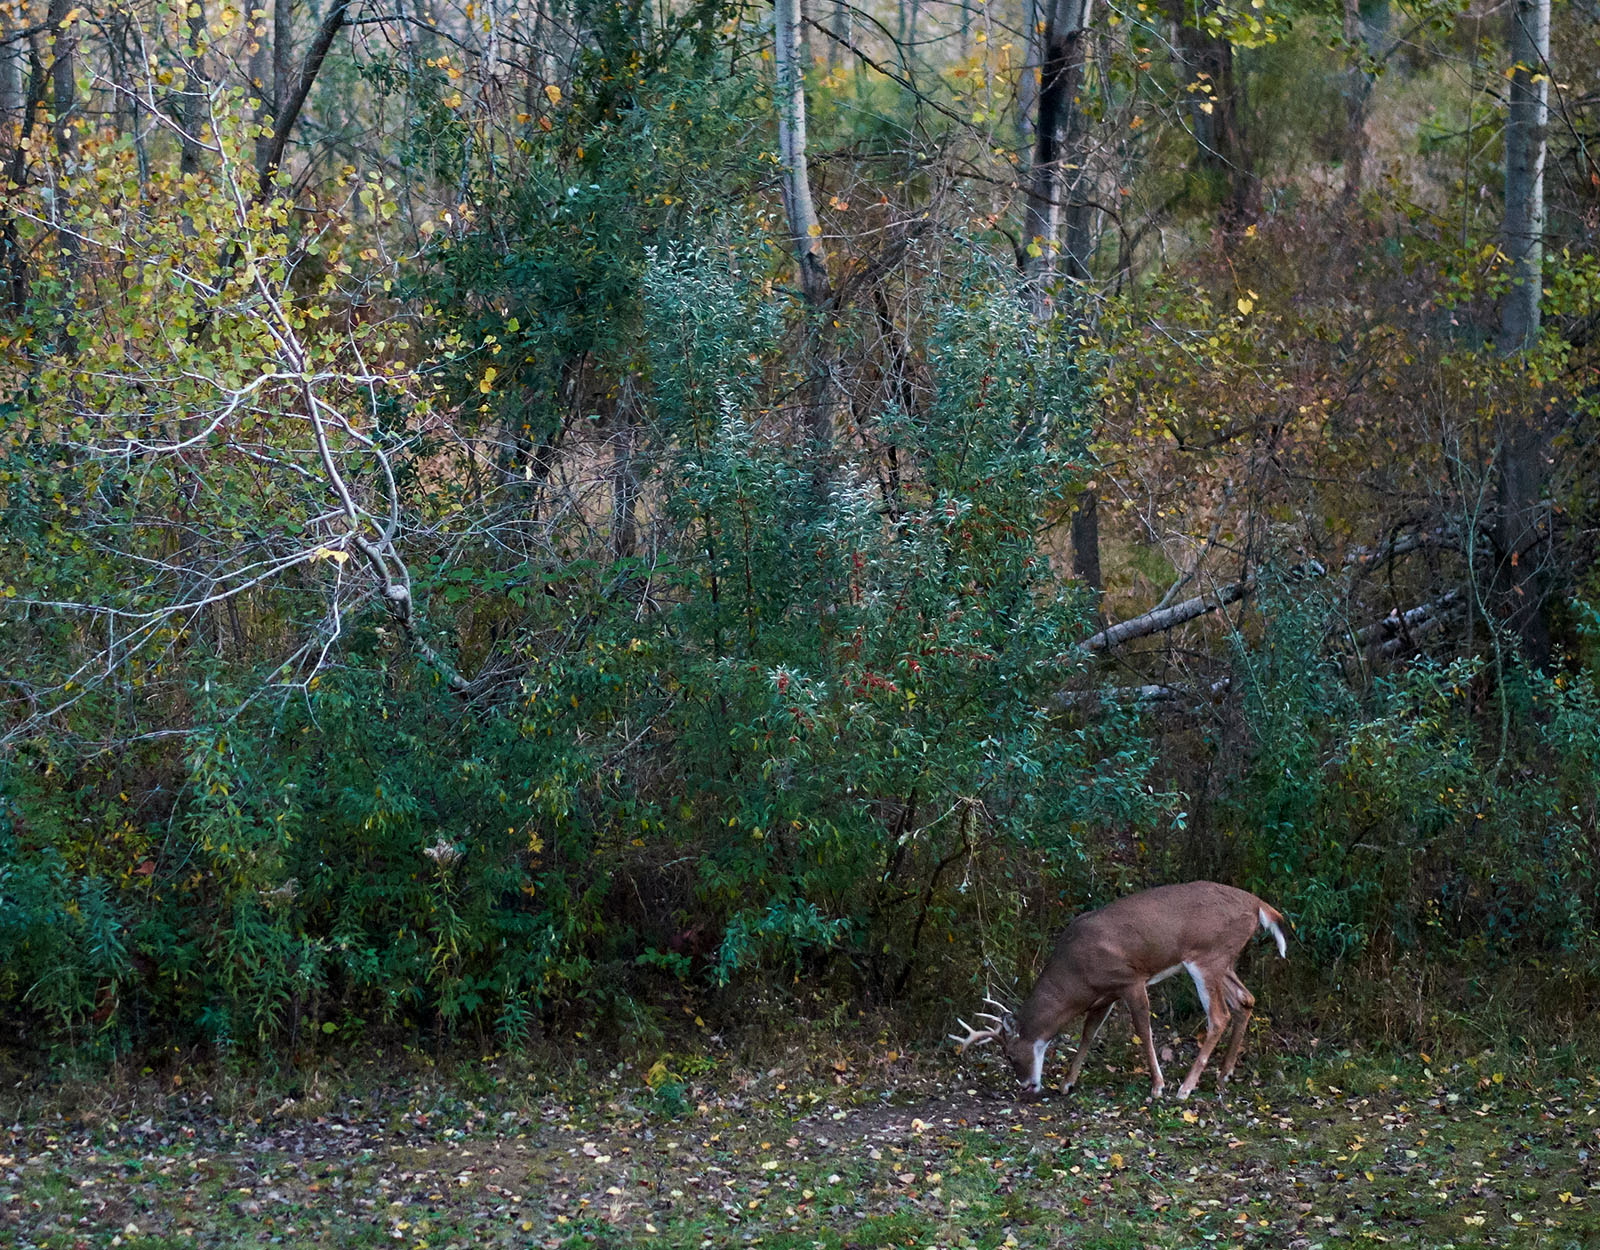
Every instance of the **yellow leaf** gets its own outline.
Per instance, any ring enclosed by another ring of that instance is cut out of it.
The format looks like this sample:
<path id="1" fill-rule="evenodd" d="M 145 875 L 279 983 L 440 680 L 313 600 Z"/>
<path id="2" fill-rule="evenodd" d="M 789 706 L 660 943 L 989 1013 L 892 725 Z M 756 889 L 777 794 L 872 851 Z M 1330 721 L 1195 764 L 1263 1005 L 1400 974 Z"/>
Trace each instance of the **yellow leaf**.
<path id="1" fill-rule="evenodd" d="M 561 102 L 562 96 L 561 88 L 557 85 L 553 84 L 549 84 L 544 89 L 546 95 L 552 105 L 557 105 Z"/>
<path id="2" fill-rule="evenodd" d="M 1195 1123 L 1198 1119 L 1197 1113 L 1186 1109 L 1182 1114 L 1183 1120 L 1187 1123 Z"/>
<path id="3" fill-rule="evenodd" d="M 1503 1084 L 1505 1078 L 1503 1072 L 1495 1072 L 1491 1079 L 1495 1085 Z"/>
<path id="4" fill-rule="evenodd" d="M 813 223 L 808 229 L 808 235 L 813 238 L 819 237 L 823 233 L 821 225 L 817 223 Z"/>
<path id="5" fill-rule="evenodd" d="M 1248 298 L 1240 297 L 1237 301 L 1237 306 L 1241 314 L 1248 315 L 1252 312 L 1254 305 L 1253 301 Z"/>

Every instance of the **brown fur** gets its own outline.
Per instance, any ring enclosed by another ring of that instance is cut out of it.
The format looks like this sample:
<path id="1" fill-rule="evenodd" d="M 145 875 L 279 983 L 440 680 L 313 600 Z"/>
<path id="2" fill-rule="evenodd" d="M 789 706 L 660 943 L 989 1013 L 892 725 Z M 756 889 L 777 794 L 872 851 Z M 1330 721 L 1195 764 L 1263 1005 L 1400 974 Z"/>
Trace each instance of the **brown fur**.
<path id="1" fill-rule="evenodd" d="M 1191 1093 L 1231 1017 L 1235 1030 L 1219 1076 L 1225 1085 L 1237 1060 L 1255 1000 L 1234 971 L 1234 964 L 1265 917 L 1282 932 L 1284 921 L 1280 912 L 1248 892 L 1212 882 L 1199 881 L 1138 892 L 1075 919 L 1059 937 L 1052 957 L 1019 1011 L 1001 1016 L 997 1028 L 969 1036 L 967 1043 L 998 1037 L 1017 1074 L 1033 1095 L 1040 1091 L 1033 1077 L 1038 1044 L 1047 1044 L 1077 1017 L 1084 1020 L 1082 1038 L 1062 1090 L 1067 1093 L 1076 1083 L 1088 1048 L 1105 1017 L 1119 1000 L 1128 1008 L 1134 1030 L 1144 1047 L 1152 1081 L 1152 1096 L 1160 1095 L 1165 1085 L 1151 1034 L 1147 985 L 1189 966 L 1200 985 L 1207 1012 L 1207 1028 L 1198 1057 L 1179 1090 L 1180 1099 Z"/>

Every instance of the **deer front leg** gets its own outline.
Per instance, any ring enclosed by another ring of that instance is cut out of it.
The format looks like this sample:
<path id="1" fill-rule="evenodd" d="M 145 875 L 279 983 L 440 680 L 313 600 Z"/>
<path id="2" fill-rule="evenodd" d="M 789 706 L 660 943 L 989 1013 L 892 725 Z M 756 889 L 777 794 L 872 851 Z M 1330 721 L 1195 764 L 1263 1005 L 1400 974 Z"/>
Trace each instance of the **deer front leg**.
<path id="1" fill-rule="evenodd" d="M 1124 991 L 1122 999 L 1129 1011 L 1134 1031 L 1143 1044 L 1152 1080 L 1151 1098 L 1159 1097 L 1164 1088 L 1164 1079 L 1152 1037 L 1147 988 L 1142 981 Z"/>
<path id="2" fill-rule="evenodd" d="M 1042 1098 L 1042 1077 L 1045 1058 L 1050 1041 L 1049 1037 L 1038 1039 L 1031 1043 L 1031 1074 L 1019 1093 L 1019 1100 L 1026 1102 L 1033 1102 Z"/>
<path id="3" fill-rule="evenodd" d="M 1114 1006 L 1114 999 L 1100 1007 L 1092 1009 L 1085 1015 L 1082 1030 L 1081 1040 L 1070 1066 L 1069 1072 L 1061 1087 L 1063 1095 L 1070 1093 L 1077 1084 L 1086 1055 L 1104 1021 Z"/>

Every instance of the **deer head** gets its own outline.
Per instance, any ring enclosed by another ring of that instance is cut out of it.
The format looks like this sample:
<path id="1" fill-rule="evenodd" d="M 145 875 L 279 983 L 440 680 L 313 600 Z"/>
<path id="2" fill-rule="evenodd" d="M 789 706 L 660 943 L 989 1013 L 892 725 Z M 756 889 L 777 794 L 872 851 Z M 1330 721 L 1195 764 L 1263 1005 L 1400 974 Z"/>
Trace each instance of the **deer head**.
<path id="1" fill-rule="evenodd" d="M 1034 1046 L 1022 1039 L 1013 1010 L 990 996 L 982 1000 L 999 1011 L 975 1013 L 980 1020 L 989 1022 L 984 1028 L 975 1028 L 959 1017 L 958 1024 L 967 1031 L 965 1035 L 949 1034 L 950 1039 L 958 1043 L 958 1053 L 963 1053 L 968 1047 L 980 1045 L 999 1038 L 1002 1052 L 1011 1064 L 1019 1081 L 1028 1082 L 1034 1066 Z"/>

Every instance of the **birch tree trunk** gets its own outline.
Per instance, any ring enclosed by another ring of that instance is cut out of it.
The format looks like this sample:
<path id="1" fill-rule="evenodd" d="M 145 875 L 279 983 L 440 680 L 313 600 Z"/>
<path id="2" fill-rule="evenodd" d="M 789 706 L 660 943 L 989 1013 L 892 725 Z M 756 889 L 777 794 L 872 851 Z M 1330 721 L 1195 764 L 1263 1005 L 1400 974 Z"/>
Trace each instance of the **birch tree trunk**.
<path id="1" fill-rule="evenodd" d="M 781 160 L 783 164 L 782 193 L 797 263 L 799 283 L 808 314 L 820 314 L 830 297 L 830 285 L 821 227 L 812 198 L 808 174 L 801 0 L 775 0 L 775 32 L 776 100 Z M 810 375 L 806 405 L 809 432 L 821 464 L 832 444 L 832 422 L 829 407 L 823 326 L 814 325 L 809 335 L 806 368 Z"/>
<path id="2" fill-rule="evenodd" d="M 1024 272 L 1028 279 L 1036 316 L 1046 314 L 1048 282 L 1055 272 L 1066 180 L 1064 165 L 1081 165 L 1081 152 L 1061 142 L 1064 131 L 1081 137 L 1087 131 L 1074 123 L 1075 99 L 1082 76 L 1087 31 L 1093 10 L 1093 0 L 1051 0 L 1043 14 L 1043 29 L 1038 38 L 1040 78 L 1033 138 L 1033 159 L 1024 221 Z"/>
<path id="3" fill-rule="evenodd" d="M 1035 26 L 1030 59 L 1040 65 L 1032 138 L 1032 163 L 1025 214 L 1022 264 L 1034 317 L 1042 321 L 1050 314 L 1050 282 L 1058 271 L 1076 284 L 1089 278 L 1089 213 L 1082 202 L 1088 125 L 1076 100 L 1082 84 L 1094 0 L 1047 0 Z M 1096 590 L 1101 586 L 1097 500 L 1093 490 L 1082 497 L 1070 523 L 1074 573 Z M 1066 241 L 1062 250 L 1062 223 L 1066 222 Z"/>
<path id="4" fill-rule="evenodd" d="M 1513 357 L 1531 351 L 1540 339 L 1543 235 L 1545 223 L 1544 180 L 1548 115 L 1550 0 L 1513 0 L 1509 14 L 1508 44 L 1513 66 L 1505 131 L 1505 208 L 1502 244 L 1513 282 L 1503 301 L 1497 346 Z M 1540 668 L 1549 657 L 1549 640 L 1543 609 L 1543 551 L 1547 531 L 1542 504 L 1547 434 L 1538 412 L 1522 411 L 1505 416 L 1498 449 L 1496 548 L 1498 557 L 1498 582 L 1507 602 L 1509 622 L 1521 640 L 1526 661 Z"/>
<path id="5" fill-rule="evenodd" d="M 1083 131 L 1072 123 L 1075 96 L 1083 76 L 1083 51 L 1095 0 L 1050 0 L 1043 13 L 1043 29 L 1038 36 L 1038 96 L 1034 119 L 1034 161 L 1027 188 L 1027 209 L 1021 236 L 1024 243 L 1024 271 L 1034 291 L 1035 312 L 1042 315 L 1045 287 L 1056 270 L 1056 255 L 1061 245 L 1061 220 L 1066 178 L 1067 150 L 1060 141 L 1065 130 Z"/>

